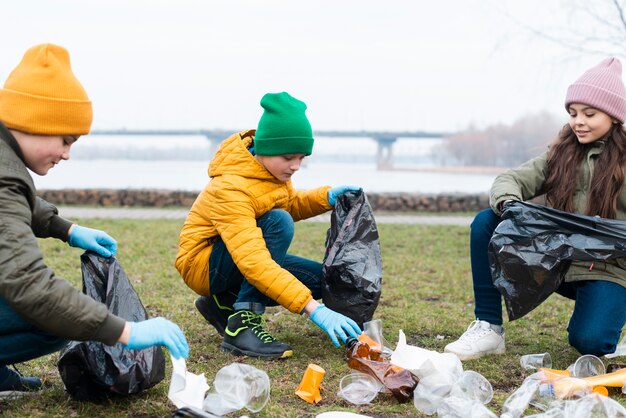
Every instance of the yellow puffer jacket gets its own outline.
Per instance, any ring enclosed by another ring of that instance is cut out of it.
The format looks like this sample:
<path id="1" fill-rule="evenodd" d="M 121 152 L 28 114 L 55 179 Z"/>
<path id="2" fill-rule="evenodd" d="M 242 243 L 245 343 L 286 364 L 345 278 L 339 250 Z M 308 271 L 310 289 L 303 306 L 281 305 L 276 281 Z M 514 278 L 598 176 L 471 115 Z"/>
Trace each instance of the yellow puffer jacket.
<path id="1" fill-rule="evenodd" d="M 210 254 L 216 238 L 221 237 L 237 266 L 247 280 L 263 293 L 294 313 L 299 313 L 312 298 L 310 290 L 288 271 L 280 267 L 271 257 L 256 221 L 262 215 L 273 209 L 282 209 L 288 211 L 296 221 L 318 215 L 331 209 L 327 199 L 328 186 L 306 191 L 296 191 L 290 182 L 281 182 L 271 175 L 254 157 L 248 149 L 252 143 L 255 130 L 236 133 L 224 141 L 209 166 L 211 180 L 194 202 L 180 234 L 178 252 L 175 265 L 187 285 L 200 295 L 210 295 L 208 275 Z"/>

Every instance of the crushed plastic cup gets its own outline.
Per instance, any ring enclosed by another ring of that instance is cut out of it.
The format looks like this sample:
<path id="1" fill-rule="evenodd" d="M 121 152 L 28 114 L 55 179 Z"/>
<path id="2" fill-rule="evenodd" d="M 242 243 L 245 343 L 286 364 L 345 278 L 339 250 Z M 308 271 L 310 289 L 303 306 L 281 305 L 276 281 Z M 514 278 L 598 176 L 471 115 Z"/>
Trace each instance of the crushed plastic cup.
<path id="1" fill-rule="evenodd" d="M 549 369 L 552 368 L 552 360 L 550 354 L 546 352 L 547 353 L 532 354 L 522 355 L 520 358 L 520 363 L 521 367 L 525 370 L 529 370 L 534 371 L 540 368 L 545 368 Z"/>
<path id="2" fill-rule="evenodd" d="M 463 372 L 458 380 L 454 384 L 450 392 L 450 396 L 471 400 L 479 401 L 483 404 L 489 403 L 493 397 L 493 388 L 489 381 L 484 376 L 474 371 L 468 370 Z"/>
<path id="3" fill-rule="evenodd" d="M 343 377 L 340 382 L 338 396 L 353 404 L 358 405 L 369 404 L 378 394 L 383 386 L 374 377 L 361 373 L 352 373 Z"/>
<path id="4" fill-rule="evenodd" d="M 224 367 L 217 372 L 213 385 L 205 399 L 203 405 L 203 410 L 219 415 L 224 415 L 245 408 L 254 413 L 261 411 L 268 402 L 270 393 L 270 383 L 269 376 L 265 372 L 247 364 L 238 363 L 234 363 Z"/>
<path id="5" fill-rule="evenodd" d="M 319 390 L 321 383 L 326 372 L 322 367 L 311 363 L 308 366 L 299 385 L 296 389 L 295 394 L 307 402 L 315 404 L 321 401 L 322 397 Z"/>
<path id="6" fill-rule="evenodd" d="M 572 372 L 572 377 L 582 378 L 594 376 L 601 375 L 606 373 L 606 369 L 604 364 L 601 359 L 593 355 L 584 355 L 579 357 L 574 364 Z"/>

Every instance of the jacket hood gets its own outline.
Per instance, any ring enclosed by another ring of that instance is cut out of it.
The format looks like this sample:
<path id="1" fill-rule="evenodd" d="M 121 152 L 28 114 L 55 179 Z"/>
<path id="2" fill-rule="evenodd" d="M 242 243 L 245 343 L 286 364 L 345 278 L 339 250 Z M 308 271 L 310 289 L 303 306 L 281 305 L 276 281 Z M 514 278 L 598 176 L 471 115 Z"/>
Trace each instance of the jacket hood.
<path id="1" fill-rule="evenodd" d="M 225 175 L 234 175 L 268 181 L 279 182 L 252 154 L 249 149 L 253 142 L 255 130 L 247 130 L 232 135 L 223 141 L 215 156 L 209 166 L 208 175 L 212 178 Z"/>

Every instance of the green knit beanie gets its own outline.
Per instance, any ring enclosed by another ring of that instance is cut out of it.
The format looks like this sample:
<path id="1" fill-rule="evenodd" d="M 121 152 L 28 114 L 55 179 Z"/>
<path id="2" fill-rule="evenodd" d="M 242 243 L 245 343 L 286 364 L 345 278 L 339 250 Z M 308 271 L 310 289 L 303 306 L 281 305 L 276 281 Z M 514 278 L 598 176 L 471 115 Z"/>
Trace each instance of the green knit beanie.
<path id="1" fill-rule="evenodd" d="M 311 154 L 314 140 L 312 134 L 312 128 L 305 114 L 306 104 L 285 92 L 279 93 L 269 93 L 264 95 L 260 103 L 265 110 L 259 122 L 254 141 L 254 150 L 257 155 L 268 156 L 291 154 Z"/>

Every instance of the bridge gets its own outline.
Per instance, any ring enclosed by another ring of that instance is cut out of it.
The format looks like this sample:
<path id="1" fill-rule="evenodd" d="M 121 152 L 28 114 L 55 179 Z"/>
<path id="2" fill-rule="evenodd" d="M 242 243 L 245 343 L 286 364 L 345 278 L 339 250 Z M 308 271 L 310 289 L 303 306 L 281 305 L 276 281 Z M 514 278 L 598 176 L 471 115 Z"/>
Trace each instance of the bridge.
<path id="1" fill-rule="evenodd" d="M 377 167 L 380 169 L 388 169 L 392 167 L 393 145 L 399 138 L 413 139 L 440 138 L 447 136 L 450 133 L 418 131 L 345 131 L 324 130 L 320 131 L 314 131 L 314 137 L 368 138 L 377 142 Z M 204 136 L 211 142 L 211 146 L 215 152 L 221 141 L 238 130 L 208 129 L 184 130 L 177 129 L 163 130 L 139 130 L 114 129 L 110 130 L 92 130 L 89 135 L 105 135 L 109 136 L 118 135 L 165 136 Z"/>

